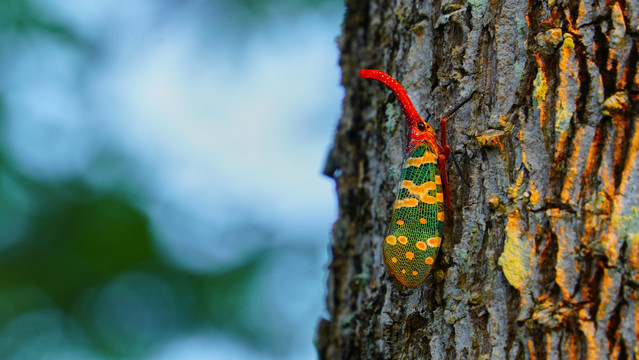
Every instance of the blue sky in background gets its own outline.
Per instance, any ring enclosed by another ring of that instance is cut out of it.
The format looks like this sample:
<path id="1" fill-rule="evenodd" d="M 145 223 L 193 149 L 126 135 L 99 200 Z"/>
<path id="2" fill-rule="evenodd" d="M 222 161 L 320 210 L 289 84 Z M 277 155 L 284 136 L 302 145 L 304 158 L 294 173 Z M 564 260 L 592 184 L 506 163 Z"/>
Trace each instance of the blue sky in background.
<path id="1" fill-rule="evenodd" d="M 7 93 L 7 112 L 11 117 L 4 130 L 10 155 L 24 172 L 56 182 L 80 175 L 97 188 L 107 189 L 127 183 L 134 198 L 151 219 L 158 251 L 175 266 L 191 272 L 207 272 L 225 268 L 266 246 L 283 246 L 310 251 L 314 259 L 300 258 L 295 251 L 275 255 L 274 264 L 261 274 L 255 292 L 263 306 L 246 309 L 259 317 L 272 310 L 271 326 L 287 325 L 281 335 L 290 339 L 289 349 L 278 355 L 260 352 L 212 328 L 182 334 L 145 352 L 144 359 L 315 359 L 312 340 L 319 317 L 325 312 L 325 276 L 330 228 L 337 215 L 333 181 L 320 174 L 340 113 L 342 96 L 336 39 L 344 10 L 338 1 L 309 11 L 266 9 L 270 15 L 253 24 L 232 24 L 240 15 L 227 13 L 222 2 L 186 1 L 177 6 L 171 1 L 141 0 L 122 2 L 99 0 L 90 1 L 42 0 L 36 3 L 57 19 L 69 25 L 86 38 L 101 44 L 86 66 L 85 55 L 49 39 L 40 39 L 14 52 L 15 66 L 5 81 L 13 90 Z M 123 288 L 135 288 L 136 282 L 153 283 L 141 274 L 127 274 L 107 287 L 98 301 L 106 307 L 121 296 Z M 43 351 L 58 359 L 86 359 L 96 355 L 87 350 L 69 345 Z M 128 158 L 128 165 L 96 170 L 94 160 L 106 150 Z M 56 311 L 31 317 L 63 320 Z M 251 228 L 265 229 L 269 236 L 253 235 Z M 33 349 L 15 358 L 30 359 Z"/>

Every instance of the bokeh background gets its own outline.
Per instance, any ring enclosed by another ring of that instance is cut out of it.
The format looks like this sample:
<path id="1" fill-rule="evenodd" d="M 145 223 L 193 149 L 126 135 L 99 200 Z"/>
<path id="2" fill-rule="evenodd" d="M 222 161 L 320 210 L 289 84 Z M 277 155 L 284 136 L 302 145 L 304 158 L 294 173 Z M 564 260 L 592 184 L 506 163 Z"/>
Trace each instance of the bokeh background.
<path id="1" fill-rule="evenodd" d="M 314 359 L 313 334 L 324 309 L 325 277 L 330 226 L 337 214 L 333 182 L 320 174 L 340 112 L 338 53 L 335 43 L 344 9 L 341 0 L 128 0 L 0 0 L 0 359 Z"/>

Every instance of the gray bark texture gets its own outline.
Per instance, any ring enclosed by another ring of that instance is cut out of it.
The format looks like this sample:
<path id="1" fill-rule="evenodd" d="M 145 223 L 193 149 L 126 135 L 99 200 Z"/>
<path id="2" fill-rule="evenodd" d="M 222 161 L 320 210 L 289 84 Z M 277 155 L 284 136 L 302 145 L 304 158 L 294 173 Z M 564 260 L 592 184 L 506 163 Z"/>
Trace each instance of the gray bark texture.
<path id="1" fill-rule="evenodd" d="M 345 92 L 342 115 L 324 173 L 335 178 L 339 204 L 339 217 L 333 226 L 327 302 L 329 317 L 319 323 L 316 344 L 321 359 L 639 359 L 639 97 L 638 86 L 639 0 L 547 0 L 425 0 L 349 0 L 339 42 Z M 453 208 L 444 226 L 442 247 L 430 275 L 419 287 L 404 290 L 385 270 L 381 247 L 388 229 L 406 142 L 406 125 L 395 96 L 379 82 L 357 77 L 362 67 L 387 71 L 404 86 L 420 114 L 439 132 L 441 117 L 475 91 L 472 99 L 448 119 L 449 142 L 463 174 L 447 161 Z"/>

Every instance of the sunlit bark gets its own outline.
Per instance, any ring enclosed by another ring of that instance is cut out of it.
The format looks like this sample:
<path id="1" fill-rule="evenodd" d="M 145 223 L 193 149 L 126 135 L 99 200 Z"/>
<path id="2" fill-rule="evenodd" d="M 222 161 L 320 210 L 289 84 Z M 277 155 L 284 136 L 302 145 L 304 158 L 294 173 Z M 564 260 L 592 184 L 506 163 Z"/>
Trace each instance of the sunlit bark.
<path id="1" fill-rule="evenodd" d="M 333 228 L 327 302 L 330 317 L 321 321 L 316 340 L 320 357 L 327 359 L 639 359 L 639 103 L 638 81 L 639 1 L 534 1 L 514 0 L 453 2 L 379 1 L 348 1 L 340 44 L 345 94 L 343 113 L 325 171 L 336 180 L 340 215 Z M 440 117 L 475 90 L 472 100 L 453 115 L 448 122 L 449 141 L 463 174 L 448 162 L 454 216 L 446 221 L 442 248 L 431 274 L 419 288 L 404 290 L 385 271 L 380 249 L 390 219 L 405 142 L 405 125 L 397 102 L 387 89 L 356 77 L 360 68 L 376 68 L 391 74 L 404 86 L 421 114 L 438 130 Z"/>

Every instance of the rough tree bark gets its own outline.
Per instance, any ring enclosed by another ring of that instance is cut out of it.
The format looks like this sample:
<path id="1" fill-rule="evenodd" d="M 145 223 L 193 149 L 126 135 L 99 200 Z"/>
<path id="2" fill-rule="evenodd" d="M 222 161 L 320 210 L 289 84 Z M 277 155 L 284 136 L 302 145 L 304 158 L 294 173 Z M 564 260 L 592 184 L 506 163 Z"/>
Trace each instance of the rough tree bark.
<path id="1" fill-rule="evenodd" d="M 639 359 L 639 105 L 638 78 L 639 0 L 585 0 L 569 2 L 558 0 L 456 0 L 348 1 L 340 44 L 345 94 L 342 118 L 324 171 L 336 179 L 340 216 L 334 225 L 327 301 L 330 318 L 320 321 L 316 342 L 321 359 Z M 378 82 L 357 78 L 360 68 L 376 68 L 392 75 L 405 87 L 421 115 L 431 114 L 430 123 L 438 131 L 440 117 L 476 89 L 473 99 L 448 120 L 450 144 L 470 186 L 466 186 L 449 159 L 453 214 L 446 221 L 441 252 L 429 277 L 418 288 L 403 290 L 385 270 L 380 248 L 389 224 L 406 138 L 406 125 L 394 96 Z"/>

